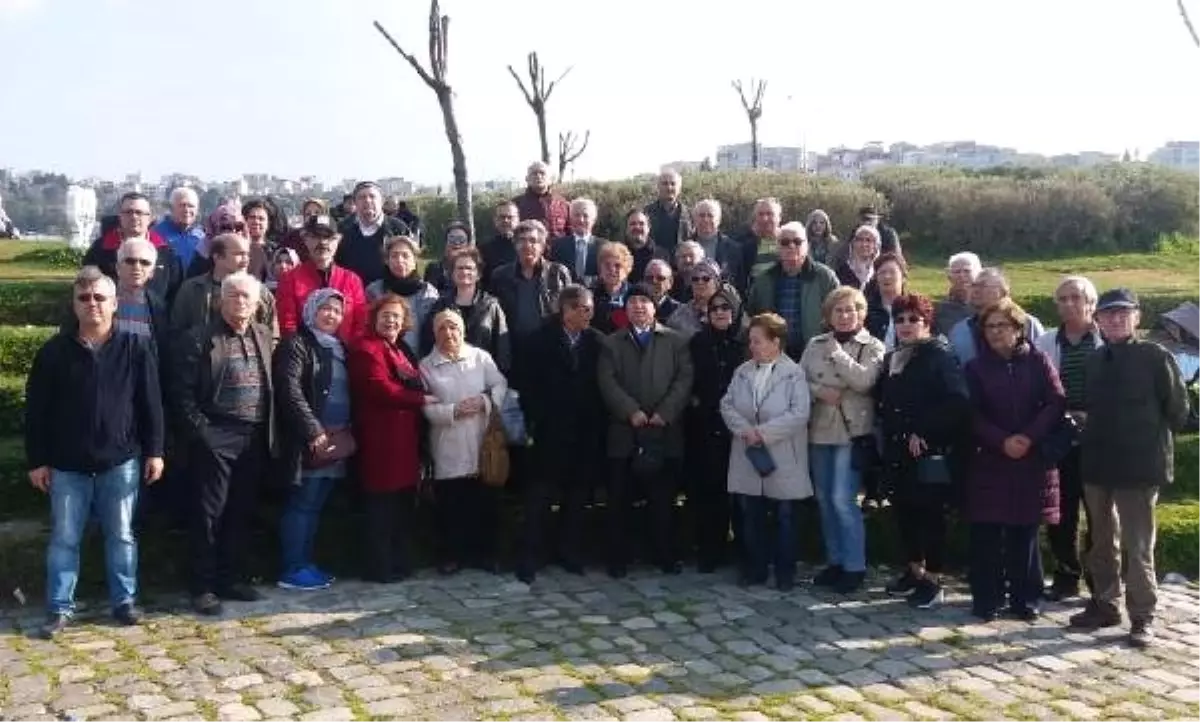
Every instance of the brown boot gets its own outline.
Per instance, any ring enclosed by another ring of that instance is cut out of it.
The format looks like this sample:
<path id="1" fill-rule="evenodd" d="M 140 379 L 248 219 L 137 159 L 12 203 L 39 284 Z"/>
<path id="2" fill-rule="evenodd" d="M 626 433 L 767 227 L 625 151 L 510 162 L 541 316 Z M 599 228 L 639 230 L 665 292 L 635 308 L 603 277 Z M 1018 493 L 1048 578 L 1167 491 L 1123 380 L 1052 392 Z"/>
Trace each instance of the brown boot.
<path id="1" fill-rule="evenodd" d="M 1088 602 L 1084 610 L 1074 615 L 1069 618 L 1069 628 L 1086 631 L 1121 625 L 1121 612 L 1114 605 L 1101 603 L 1093 599 Z"/>

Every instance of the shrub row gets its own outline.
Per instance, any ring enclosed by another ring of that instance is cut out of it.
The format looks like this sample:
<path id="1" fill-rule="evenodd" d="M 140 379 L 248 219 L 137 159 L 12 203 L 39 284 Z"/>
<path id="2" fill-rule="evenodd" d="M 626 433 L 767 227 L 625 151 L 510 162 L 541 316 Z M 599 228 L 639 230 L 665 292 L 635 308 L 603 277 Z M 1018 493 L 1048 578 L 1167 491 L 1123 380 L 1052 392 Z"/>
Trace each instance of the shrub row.
<path id="1" fill-rule="evenodd" d="M 31 325 L 36 326 L 54 325 L 60 322 L 69 297 L 69 282 L 60 280 L 52 281 L 8 281 L 0 282 L 0 325 L 17 326 Z"/>
<path id="2" fill-rule="evenodd" d="M 27 375 L 37 352 L 42 345 L 57 329 L 50 326 L 0 326 L 0 374 L 7 374 L 19 376 Z"/>

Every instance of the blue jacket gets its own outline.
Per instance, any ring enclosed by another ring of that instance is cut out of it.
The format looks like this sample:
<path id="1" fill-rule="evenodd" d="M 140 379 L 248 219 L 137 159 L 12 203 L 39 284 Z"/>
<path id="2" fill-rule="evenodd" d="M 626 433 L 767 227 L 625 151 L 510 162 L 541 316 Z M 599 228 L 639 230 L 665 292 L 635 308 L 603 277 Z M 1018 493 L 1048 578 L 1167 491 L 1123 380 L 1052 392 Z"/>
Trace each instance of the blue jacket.
<path id="1" fill-rule="evenodd" d="M 952 328 L 948 337 L 951 347 L 961 366 L 965 368 L 966 364 L 977 356 L 981 346 L 985 342 L 982 337 L 982 332 L 978 327 L 978 321 L 976 316 L 971 316 L 959 322 Z M 1036 344 L 1037 339 L 1045 332 L 1042 324 L 1034 315 L 1028 315 L 1028 321 L 1026 329 L 1026 338 L 1030 344 Z"/>
<path id="2" fill-rule="evenodd" d="M 189 228 L 182 228 L 168 215 L 162 218 L 152 227 L 167 243 L 174 251 L 175 255 L 179 258 L 184 269 L 189 268 L 195 255 L 204 242 L 206 235 L 201 224 L 197 223 Z"/>

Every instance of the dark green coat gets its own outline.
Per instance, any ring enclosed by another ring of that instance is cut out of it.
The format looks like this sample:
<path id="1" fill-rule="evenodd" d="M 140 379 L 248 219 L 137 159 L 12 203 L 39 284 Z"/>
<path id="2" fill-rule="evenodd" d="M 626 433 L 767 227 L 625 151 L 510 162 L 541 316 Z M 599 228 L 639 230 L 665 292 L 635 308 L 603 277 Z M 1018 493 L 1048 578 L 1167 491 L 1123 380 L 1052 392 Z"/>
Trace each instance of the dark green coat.
<path id="1" fill-rule="evenodd" d="M 607 456 L 614 459 L 628 458 L 635 452 L 635 435 L 629 419 L 639 409 L 649 417 L 657 412 L 666 423 L 666 457 L 676 459 L 682 458 L 684 448 L 683 413 L 690 401 L 693 381 L 693 369 L 689 345 L 682 335 L 657 323 L 646 348 L 640 349 L 629 330 L 616 331 L 604 339 L 598 364 L 599 388 L 610 418 L 607 436 Z"/>
<path id="2" fill-rule="evenodd" d="M 807 257 L 800 269 L 800 278 L 803 288 L 801 296 L 801 343 L 795 348 L 789 343 L 788 354 L 799 359 L 808 341 L 823 332 L 824 324 L 822 305 L 827 295 L 839 285 L 836 274 L 828 267 Z M 781 265 L 776 262 L 753 280 L 747 295 L 745 311 L 748 316 L 777 311 L 776 290 L 782 270 Z"/>

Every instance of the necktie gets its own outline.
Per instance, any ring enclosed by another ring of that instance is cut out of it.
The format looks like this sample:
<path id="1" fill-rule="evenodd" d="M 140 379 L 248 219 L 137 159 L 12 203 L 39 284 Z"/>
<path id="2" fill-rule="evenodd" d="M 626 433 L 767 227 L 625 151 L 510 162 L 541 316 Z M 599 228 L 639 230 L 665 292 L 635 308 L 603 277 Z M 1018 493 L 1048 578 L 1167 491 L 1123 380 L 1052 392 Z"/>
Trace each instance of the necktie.
<path id="1" fill-rule="evenodd" d="M 586 275 L 588 249 L 586 239 L 577 236 L 576 241 L 576 267 L 577 275 L 582 278 Z"/>

